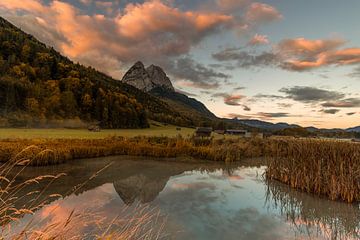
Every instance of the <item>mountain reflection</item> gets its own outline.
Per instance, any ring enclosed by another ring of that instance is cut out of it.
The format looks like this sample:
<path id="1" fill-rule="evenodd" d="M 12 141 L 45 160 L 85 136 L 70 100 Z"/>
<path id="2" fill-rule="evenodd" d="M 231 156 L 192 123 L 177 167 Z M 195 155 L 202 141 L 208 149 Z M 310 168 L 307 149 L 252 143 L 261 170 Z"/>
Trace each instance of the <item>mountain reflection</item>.
<path id="1" fill-rule="evenodd" d="M 46 188 L 47 182 L 36 185 L 45 195 L 60 194 L 64 197 L 53 203 L 61 209 L 67 209 L 67 213 L 73 209 L 89 209 L 93 212 L 97 209 L 102 213 L 101 217 L 110 217 L 122 211 L 124 204 L 131 208 L 137 205 L 149 205 L 160 210 L 168 218 L 166 229 L 174 237 L 170 239 L 269 239 L 359 239 L 360 213 L 359 205 L 353 205 L 331 201 L 291 189 L 287 186 L 273 181 L 265 181 L 262 176 L 265 170 L 261 159 L 242 162 L 238 165 L 226 165 L 222 163 L 198 163 L 182 162 L 171 160 L 155 161 L 147 158 L 122 156 L 94 159 L 87 159 L 70 162 L 62 165 L 50 167 L 30 168 L 21 173 L 18 180 L 23 181 L 40 175 L 66 173 L 64 177 L 52 183 L 50 188 Z M 41 217 L 50 205 L 39 211 L 37 215 Z M 27 200 L 23 198 L 17 204 L 26 206 Z M 90 178 L 101 169 L 104 169 L 94 179 Z M 59 219 L 59 214 L 54 212 L 53 219 Z M 75 186 L 82 186 L 75 191 L 69 190 Z M 103 168 L 111 163 L 109 167 Z"/>

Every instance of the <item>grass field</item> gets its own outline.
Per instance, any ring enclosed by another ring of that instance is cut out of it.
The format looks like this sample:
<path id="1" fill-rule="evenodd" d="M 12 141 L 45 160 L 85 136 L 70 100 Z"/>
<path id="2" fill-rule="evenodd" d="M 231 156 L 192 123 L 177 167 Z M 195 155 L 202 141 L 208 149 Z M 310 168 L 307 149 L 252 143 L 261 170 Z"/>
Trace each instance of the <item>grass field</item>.
<path id="1" fill-rule="evenodd" d="M 178 135 L 183 135 L 181 136 L 186 137 L 193 134 L 195 130 L 190 128 L 181 128 L 181 130 L 176 130 L 177 127 L 169 125 L 165 126 L 156 126 L 152 125 L 149 129 L 106 129 L 99 132 L 91 132 L 86 129 L 36 129 L 14 128 L 0 128 L 0 139 L 34 139 L 32 138 L 41 139 L 45 138 L 56 139 L 99 139 L 114 136 L 132 137 L 139 136 L 157 136 L 174 137 Z"/>

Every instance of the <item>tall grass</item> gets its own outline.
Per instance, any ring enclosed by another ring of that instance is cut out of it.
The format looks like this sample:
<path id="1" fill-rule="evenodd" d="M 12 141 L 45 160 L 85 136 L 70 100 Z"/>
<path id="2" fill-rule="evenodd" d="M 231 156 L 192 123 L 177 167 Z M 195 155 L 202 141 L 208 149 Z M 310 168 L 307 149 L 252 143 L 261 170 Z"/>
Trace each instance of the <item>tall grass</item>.
<path id="1" fill-rule="evenodd" d="M 128 139 L 120 137 L 114 137 L 110 138 L 93 140 L 85 139 L 44 139 L 22 140 L 6 140 L 0 141 L 0 161 L 6 162 L 13 158 L 19 154 L 19 149 L 23 149 L 29 146 L 37 146 L 22 153 L 28 155 L 32 160 L 30 164 L 36 166 L 56 164 L 62 163 L 69 160 L 84 158 L 91 158 L 115 155 L 149 156 L 167 158 L 183 156 L 187 156 L 199 159 L 218 161 L 235 161 L 250 157 L 258 157 L 263 156 L 264 142 L 258 139 L 248 140 L 221 140 L 201 139 L 191 138 L 193 139 L 158 137 L 141 137 Z"/>
<path id="2" fill-rule="evenodd" d="M 295 140 L 280 140 L 272 141 L 269 148 L 266 175 L 268 179 L 277 180 L 289 185 L 293 188 L 299 189 L 306 192 L 325 196 L 333 200 L 342 200 L 350 203 L 360 201 L 360 144 L 340 141 L 301 139 Z"/>

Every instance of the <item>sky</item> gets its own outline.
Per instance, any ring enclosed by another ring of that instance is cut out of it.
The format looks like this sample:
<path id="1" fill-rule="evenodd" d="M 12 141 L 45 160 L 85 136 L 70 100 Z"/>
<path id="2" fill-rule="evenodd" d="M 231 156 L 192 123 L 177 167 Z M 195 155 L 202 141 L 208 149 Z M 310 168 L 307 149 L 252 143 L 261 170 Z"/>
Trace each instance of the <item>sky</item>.
<path id="1" fill-rule="evenodd" d="M 142 61 L 145 65 L 156 64 L 163 68 L 169 76 L 177 90 L 201 101 L 219 117 L 257 119 L 273 122 L 286 122 L 303 126 L 312 126 L 326 128 L 346 128 L 360 125 L 360 29 L 357 25 L 360 21 L 360 1 L 356 0 L 337 1 L 333 0 L 302 1 L 298 0 L 156 0 L 30 0 L 0 0 L 0 15 L 73 60 L 82 64 L 92 66 L 117 79 L 121 79 L 127 69 L 137 61 Z"/>

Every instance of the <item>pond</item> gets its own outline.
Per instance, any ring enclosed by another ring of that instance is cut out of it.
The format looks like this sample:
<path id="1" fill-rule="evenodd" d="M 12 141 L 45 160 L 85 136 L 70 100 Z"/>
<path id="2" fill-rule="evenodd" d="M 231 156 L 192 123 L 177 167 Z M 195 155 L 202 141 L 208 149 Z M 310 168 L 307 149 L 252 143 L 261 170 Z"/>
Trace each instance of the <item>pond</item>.
<path id="1" fill-rule="evenodd" d="M 263 174 L 266 168 L 261 159 L 254 159 L 231 165 L 205 162 L 179 162 L 178 160 L 170 159 L 160 161 L 142 157 L 119 156 L 105 158 L 77 160 L 59 166 L 28 168 L 23 171 L 17 180 L 23 181 L 39 175 L 65 173 L 66 175 L 51 183 L 50 187 L 41 186 L 43 194 L 48 195 L 56 193 L 63 195 L 63 197 L 50 202 L 35 212 L 34 216 L 27 215 L 12 225 L 12 233 L 19 231 L 30 222 L 40 229 L 66 219 L 72 211 L 92 215 L 78 219 L 75 227 L 65 233 L 71 236 L 88 234 L 91 240 L 90 234 L 100 234 L 105 230 L 98 227 L 99 222 L 109 224 L 120 215 L 133 215 L 135 211 L 151 211 L 157 218 L 151 222 L 151 227 L 159 230 L 159 239 L 228 239 L 359 239 L 360 229 L 360 209 L 358 204 L 348 204 L 332 201 L 296 191 L 276 182 L 269 182 L 264 179 Z M 16 204 L 22 205 L 21 201 Z"/>

